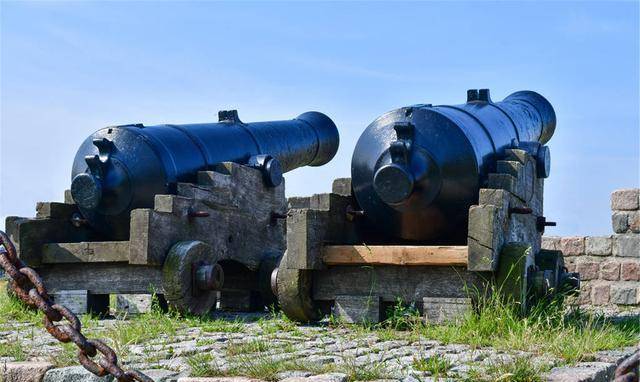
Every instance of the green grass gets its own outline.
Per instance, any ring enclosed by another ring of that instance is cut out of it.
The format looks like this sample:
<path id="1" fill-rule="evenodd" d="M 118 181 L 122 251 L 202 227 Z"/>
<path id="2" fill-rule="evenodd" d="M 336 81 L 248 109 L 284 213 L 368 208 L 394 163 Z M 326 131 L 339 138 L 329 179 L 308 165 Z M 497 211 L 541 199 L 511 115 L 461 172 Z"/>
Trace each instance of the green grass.
<path id="1" fill-rule="evenodd" d="M 40 324 L 42 321 L 42 316 L 40 316 L 37 310 L 28 308 L 17 298 L 9 295 L 6 291 L 7 285 L 7 281 L 0 281 L 0 325 L 6 325 L 16 321 L 36 324 Z"/>
<path id="2" fill-rule="evenodd" d="M 271 311 L 270 315 L 266 318 L 260 318 L 257 323 L 265 334 L 274 334 L 280 332 L 284 332 L 289 333 L 294 336 L 299 336 L 303 334 L 298 327 L 298 324 L 287 317 L 281 312 Z"/>
<path id="3" fill-rule="evenodd" d="M 191 319 L 195 326 L 200 327 L 203 332 L 233 333 L 241 333 L 245 331 L 245 327 L 243 322 L 238 320 L 231 321 L 220 319 L 209 320 L 202 318 Z"/>
<path id="4" fill-rule="evenodd" d="M 578 309 L 567 315 L 559 305 L 549 305 L 535 309 L 527 316 L 522 316 L 517 306 L 504 303 L 498 298 L 490 298 L 480 307 L 478 312 L 470 312 L 456 324 L 446 325 L 420 325 L 414 328 L 424 337 L 441 341 L 445 343 L 459 343 L 468 344 L 473 347 L 490 346 L 499 349 L 517 349 L 537 353 L 549 353 L 562 358 L 569 363 L 590 360 L 594 353 L 601 350 L 608 350 L 633 345 L 640 340 L 640 324 L 637 320 L 624 323 L 613 323 L 602 317 L 578 311 Z"/>
<path id="5" fill-rule="evenodd" d="M 187 365 L 192 369 L 190 375 L 193 377 L 215 377 L 227 375 L 215 364 L 213 357 L 210 353 L 199 353 L 186 358 Z"/>
<path id="6" fill-rule="evenodd" d="M 254 340 L 247 342 L 231 343 L 227 346 L 226 351 L 227 355 L 232 356 L 242 354 L 255 353 L 264 352 L 272 347 L 268 342 L 261 340 Z"/>
<path id="7" fill-rule="evenodd" d="M 519 306 L 499 298 L 496 292 L 489 297 L 476 298 L 481 302 L 477 310 L 468 312 L 465 316 L 453 323 L 437 325 L 424 323 L 416 309 L 399 301 L 387 312 L 388 320 L 372 327 L 381 340 L 397 339 L 399 330 L 410 334 L 405 339 L 427 338 L 450 344 L 454 343 L 467 344 L 474 348 L 488 346 L 506 350 L 517 349 L 539 354 L 548 353 L 563 359 L 568 363 L 573 363 L 592 360 L 594 352 L 636 345 L 640 339 L 640 321 L 635 318 L 620 322 L 613 322 L 601 316 L 574 309 L 568 312 L 560 303 L 547 303 L 534 307 L 528 316 L 522 316 Z"/>
<path id="8" fill-rule="evenodd" d="M 9 342 L 0 344 L 0 357 L 10 357 L 17 361 L 25 361 L 28 359 L 29 353 L 21 343 L 16 341 Z"/>
<path id="9" fill-rule="evenodd" d="M 544 382 L 542 375 L 548 368 L 539 367 L 532 364 L 530 359 L 521 357 L 511 362 L 507 362 L 492 364 L 487 367 L 483 370 L 471 370 L 465 380 L 465 382 Z"/>
<path id="10" fill-rule="evenodd" d="M 432 376 L 437 377 L 446 375 L 447 372 L 452 366 L 451 362 L 446 359 L 446 358 L 438 356 L 433 356 L 426 358 L 414 358 L 413 364 L 413 368 L 418 371 L 429 372 Z"/>

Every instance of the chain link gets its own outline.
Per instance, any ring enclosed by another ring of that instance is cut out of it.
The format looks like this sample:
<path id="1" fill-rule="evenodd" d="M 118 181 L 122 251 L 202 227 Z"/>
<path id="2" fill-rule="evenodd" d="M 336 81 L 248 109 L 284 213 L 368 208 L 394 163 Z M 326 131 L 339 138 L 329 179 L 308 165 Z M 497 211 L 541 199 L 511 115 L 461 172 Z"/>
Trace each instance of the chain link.
<path id="1" fill-rule="evenodd" d="M 640 347 L 636 352 L 621 362 L 619 366 L 616 368 L 614 376 L 615 377 L 614 382 L 638 382 L 640 378 Z"/>
<path id="2" fill-rule="evenodd" d="M 136 370 L 125 371 L 118 364 L 117 357 L 113 349 L 100 340 L 87 339 L 81 332 L 81 323 L 77 316 L 63 305 L 54 304 L 47 291 L 42 280 L 35 270 L 25 265 L 17 256 L 15 247 L 5 232 L 0 231 L 0 265 L 5 271 L 9 277 L 9 286 L 14 294 L 27 305 L 38 309 L 44 313 L 43 319 L 45 328 L 54 338 L 63 343 L 73 342 L 78 348 L 78 360 L 87 370 L 98 376 L 112 375 L 120 382 L 154 382 L 151 378 Z M 100 353 L 101 357 L 97 362 L 91 359 Z M 54 324 L 64 319 L 67 323 L 58 325 Z"/>

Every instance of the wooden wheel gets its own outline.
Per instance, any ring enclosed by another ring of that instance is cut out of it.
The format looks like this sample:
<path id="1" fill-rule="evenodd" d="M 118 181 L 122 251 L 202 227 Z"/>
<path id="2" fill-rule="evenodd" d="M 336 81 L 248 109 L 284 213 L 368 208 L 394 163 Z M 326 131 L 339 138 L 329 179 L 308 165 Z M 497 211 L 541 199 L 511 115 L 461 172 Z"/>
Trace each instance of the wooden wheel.
<path id="1" fill-rule="evenodd" d="M 280 307 L 287 317 L 293 320 L 301 322 L 317 321 L 320 317 L 319 311 L 313 302 L 311 293 L 312 279 L 312 271 L 308 270 L 290 269 L 285 268 L 287 254 L 285 252 L 277 272 L 277 296 Z"/>
<path id="2" fill-rule="evenodd" d="M 198 241 L 181 241 L 172 246 L 167 255 L 162 269 L 163 279 L 164 296 L 167 302 L 170 307 L 177 310 L 182 313 L 188 313 L 198 315 L 206 314 L 214 307 L 217 299 L 217 292 L 210 290 L 202 290 L 196 287 L 193 279 L 194 275 L 194 266 L 216 264 L 216 259 L 210 246 L 204 242 Z"/>
<path id="3" fill-rule="evenodd" d="M 282 258 L 282 253 L 268 253 L 262 256 L 258 271 L 258 288 L 264 305 L 268 307 L 275 306 L 278 304 L 277 297 L 272 286 L 272 277 L 279 265 Z"/>

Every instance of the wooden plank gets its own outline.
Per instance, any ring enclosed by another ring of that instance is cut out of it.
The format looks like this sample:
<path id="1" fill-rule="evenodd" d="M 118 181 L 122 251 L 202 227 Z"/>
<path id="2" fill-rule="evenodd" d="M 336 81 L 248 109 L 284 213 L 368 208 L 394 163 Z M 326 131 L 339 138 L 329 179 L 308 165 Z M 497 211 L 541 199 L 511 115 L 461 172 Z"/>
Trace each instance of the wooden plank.
<path id="1" fill-rule="evenodd" d="M 118 263 L 78 263 L 74 264 L 53 264 L 37 269 L 50 293 L 54 294 L 59 291 L 87 289 L 90 294 L 126 294 L 163 293 L 163 281 L 161 267 L 133 265 Z"/>
<path id="2" fill-rule="evenodd" d="M 109 242 L 91 242 L 69 243 L 51 243 L 43 245 L 42 262 L 50 264 L 61 263 L 107 262 L 128 262 L 129 258 L 129 241 L 113 241 Z"/>
<path id="3" fill-rule="evenodd" d="M 328 265 L 355 265 L 359 264 L 376 265 L 431 266 L 466 266 L 468 246 L 375 246 L 353 245 L 336 245 L 334 246 L 324 246 L 322 250 L 322 255 L 324 263 Z"/>
<path id="4" fill-rule="evenodd" d="M 314 300 L 323 301 L 331 301 L 342 295 L 353 295 L 380 296 L 384 302 L 396 302 L 399 298 L 408 303 L 414 302 L 420 307 L 424 297 L 474 297 L 477 293 L 485 290 L 487 282 L 491 282 L 491 275 L 467 271 L 465 267 L 442 266 L 401 266 L 393 265 L 371 266 L 356 266 L 334 266 L 322 271 L 314 271 L 312 279 L 313 284 L 311 288 Z"/>

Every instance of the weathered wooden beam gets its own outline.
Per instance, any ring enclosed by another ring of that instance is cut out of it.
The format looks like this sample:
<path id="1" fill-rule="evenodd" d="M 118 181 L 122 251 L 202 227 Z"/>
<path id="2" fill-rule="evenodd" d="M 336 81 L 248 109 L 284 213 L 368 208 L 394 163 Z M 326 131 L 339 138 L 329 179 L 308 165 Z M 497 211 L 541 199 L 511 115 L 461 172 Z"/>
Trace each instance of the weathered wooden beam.
<path id="1" fill-rule="evenodd" d="M 42 246 L 47 243 L 72 242 L 99 240 L 98 234 L 86 226 L 76 227 L 72 224 L 70 219 L 31 219 L 9 216 L 6 220 L 6 228 L 7 232 L 17 248 L 19 258 L 31 266 L 38 266 L 42 261 Z"/>
<path id="2" fill-rule="evenodd" d="M 129 241 L 112 241 L 110 242 L 91 242 L 69 243 L 52 243 L 44 244 L 42 250 L 42 263 L 54 264 L 57 263 L 113 262 L 128 262 L 130 245 Z"/>
<path id="3" fill-rule="evenodd" d="M 199 240 L 205 242 L 215 249 L 222 260 L 236 260 L 251 270 L 257 270 L 263 253 L 284 253 L 286 202 L 284 195 L 284 182 L 276 187 L 267 187 L 264 183 L 262 173 L 258 170 L 234 163 L 223 163 L 216 167 L 217 171 L 198 171 L 198 184 L 184 183 L 177 183 L 177 195 L 155 195 L 154 209 L 136 209 L 131 212 L 131 238 L 130 263 L 144 265 L 162 265 L 169 249 L 177 242 L 185 240 Z"/>
<path id="4" fill-rule="evenodd" d="M 354 295 L 379 296 L 385 302 L 395 302 L 399 299 L 407 303 L 415 302 L 417 305 L 421 305 L 424 297 L 473 297 L 476 293 L 484 291 L 487 284 L 491 279 L 491 275 L 467 271 L 464 267 L 442 266 L 410 266 L 383 265 L 379 266 L 336 266 L 323 270 L 313 272 L 311 292 L 315 301 L 332 301 L 341 295 Z"/>
<path id="5" fill-rule="evenodd" d="M 71 219 L 73 214 L 79 211 L 76 205 L 56 202 L 38 202 L 36 206 L 36 218 L 41 219 Z"/>
<path id="6" fill-rule="evenodd" d="M 440 266 L 466 266 L 468 246 L 375 246 L 353 245 L 336 245 L 334 246 L 323 246 L 322 253 L 323 262 L 328 265 L 392 265 L 417 266 L 421 265 Z"/>
<path id="7" fill-rule="evenodd" d="M 89 294 L 116 294 L 163 293 L 163 281 L 160 267 L 140 266 L 118 263 L 77 263 L 75 264 L 53 264 L 37 269 L 50 293 L 54 294 L 59 291 L 70 290 L 88 290 Z"/>

